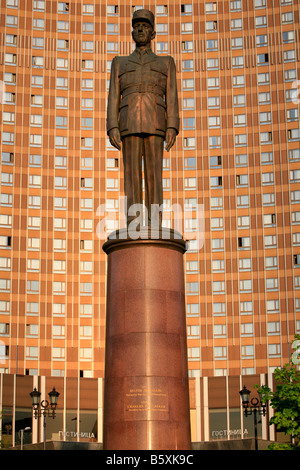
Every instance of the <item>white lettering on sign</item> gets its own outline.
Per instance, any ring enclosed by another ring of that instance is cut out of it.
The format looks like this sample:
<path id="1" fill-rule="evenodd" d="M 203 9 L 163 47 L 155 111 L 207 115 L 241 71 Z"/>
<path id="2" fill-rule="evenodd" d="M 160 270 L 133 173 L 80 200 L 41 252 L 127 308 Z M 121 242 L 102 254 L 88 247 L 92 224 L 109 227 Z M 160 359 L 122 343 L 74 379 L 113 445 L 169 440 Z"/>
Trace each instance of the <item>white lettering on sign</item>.
<path id="1" fill-rule="evenodd" d="M 212 431 L 212 437 L 227 437 L 229 434 L 229 436 L 240 435 L 242 434 L 242 430 L 241 429 L 237 429 L 229 430 L 223 429 L 225 430 Z M 244 436 L 248 434 L 248 430 L 246 428 L 243 432 Z"/>
<path id="2" fill-rule="evenodd" d="M 87 438 L 91 439 L 96 437 L 95 436 L 94 433 L 86 432 L 64 431 L 66 432 L 60 431 L 59 432 L 59 436 L 60 438 L 65 437 L 78 438 L 76 437 L 83 438 Z"/>

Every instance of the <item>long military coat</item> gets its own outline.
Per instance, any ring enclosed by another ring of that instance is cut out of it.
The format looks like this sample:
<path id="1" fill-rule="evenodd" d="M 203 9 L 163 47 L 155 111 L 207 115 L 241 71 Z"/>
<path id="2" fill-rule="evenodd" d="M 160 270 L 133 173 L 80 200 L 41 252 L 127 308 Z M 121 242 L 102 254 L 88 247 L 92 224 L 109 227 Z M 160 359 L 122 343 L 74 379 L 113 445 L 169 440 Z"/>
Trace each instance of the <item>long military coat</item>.
<path id="1" fill-rule="evenodd" d="M 157 56 L 150 49 L 142 62 L 138 53 L 134 51 L 130 56 L 116 56 L 112 61 L 110 84 L 107 112 L 107 134 L 113 128 L 119 128 L 122 137 L 133 134 L 146 133 L 165 137 L 166 128 L 174 128 L 178 134 L 179 128 L 178 97 L 177 92 L 175 63 L 171 56 Z"/>

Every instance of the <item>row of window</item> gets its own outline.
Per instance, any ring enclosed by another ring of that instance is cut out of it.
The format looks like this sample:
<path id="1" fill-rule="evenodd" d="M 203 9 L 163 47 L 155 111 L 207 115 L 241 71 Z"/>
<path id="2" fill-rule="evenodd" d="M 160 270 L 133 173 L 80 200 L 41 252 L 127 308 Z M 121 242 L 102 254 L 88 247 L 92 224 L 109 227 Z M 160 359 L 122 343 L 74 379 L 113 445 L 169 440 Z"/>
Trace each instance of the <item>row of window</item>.
<path id="1" fill-rule="evenodd" d="M 58 281 L 53 281 L 52 285 L 53 289 L 52 291 L 53 295 L 66 295 L 66 282 Z M 35 280 L 27 280 L 27 294 L 39 294 L 40 290 L 40 282 Z M 79 291 L 80 295 L 93 295 L 93 283 L 89 282 L 80 282 L 80 289 Z M 9 279 L 0 279 L 0 292 L 11 292 L 11 284 Z M 62 266 L 64 262 L 62 261 L 57 261 L 54 263 L 60 263 L 60 266 Z M 64 271 L 59 271 L 62 273 Z"/>
<path id="2" fill-rule="evenodd" d="M 65 317 L 67 309 L 65 303 L 59 303 L 55 302 L 51 304 L 52 306 L 52 317 Z M 40 303 L 32 301 L 26 303 L 26 309 L 25 314 L 31 316 L 39 316 L 40 308 Z M 85 304 L 80 304 L 79 309 L 79 315 L 85 318 L 89 318 L 93 316 L 93 305 L 88 303 L 83 303 Z M 11 308 L 10 301 L 4 300 L 0 300 L 0 314 L 4 314 L 6 315 L 10 314 Z"/>
<path id="3" fill-rule="evenodd" d="M 52 325 L 52 339 L 64 339 L 66 336 L 66 327 L 63 325 Z M 39 338 L 39 324 L 26 324 L 25 337 L 30 338 Z M 79 339 L 93 339 L 93 327 L 88 325 L 84 325 L 79 327 Z M 10 324 L 6 323 L 0 322 L 0 336 L 10 336 Z"/>
<path id="4" fill-rule="evenodd" d="M 226 281 L 212 281 L 212 294 L 226 294 Z M 243 279 L 239 281 L 239 293 L 252 293 L 252 279 Z M 39 294 L 40 290 L 40 282 L 36 280 L 27 280 L 27 294 Z M 53 273 L 66 274 L 66 261 L 60 260 L 53 261 Z M 59 281 L 53 281 L 53 295 L 66 294 L 66 283 Z M 273 299 L 266 302 L 266 307 L 267 313 L 274 313 L 279 312 L 279 299 Z M 89 282 L 80 282 L 80 295 L 92 295 L 93 291 L 93 283 Z M 278 290 L 278 278 L 270 278 L 266 280 L 266 291 L 274 291 Z M 187 295 L 191 294 L 192 295 L 199 293 L 199 286 L 198 282 L 187 282 Z M 11 279 L 0 279 L 0 292 L 11 292 Z M 33 271 L 38 270 L 39 260 L 35 260 L 29 259 L 28 264 L 34 268 L 32 269 L 28 269 L 28 271 Z M 299 289 L 300 285 L 300 276 L 296 276 L 294 280 L 294 285 L 295 289 Z M 81 274 L 92 274 L 89 267 L 85 271 L 81 271 Z M 298 268 L 300 265 L 300 254 L 294 256 L 298 263 Z M 213 265 L 215 266 L 218 260 L 216 260 Z M 82 262 L 87 264 L 92 262 Z"/>
<path id="5" fill-rule="evenodd" d="M 69 13 L 71 1 L 67 2 L 57 2 L 57 9 L 58 13 Z M 217 1 L 212 2 L 205 2 L 205 13 L 210 14 L 217 13 Z M 193 14 L 193 4 L 180 4 L 180 14 L 189 15 Z M 33 5 L 33 11 L 45 11 L 46 0 L 34 0 Z M 242 11 L 242 0 L 230 0 L 230 11 Z M 156 15 L 168 15 L 168 5 L 156 5 L 155 10 Z M 94 14 L 94 4 L 84 3 L 82 6 L 82 14 Z M 119 5 L 107 5 L 107 15 L 119 15 Z M 253 7 L 256 9 L 266 8 L 267 4 L 267 0 L 253 0 Z M 6 0 L 6 6 L 12 8 L 18 8 L 20 0 Z M 292 5 L 294 0 L 280 0 L 280 4 L 283 6 Z M 140 5 L 138 6 L 131 6 L 132 14 L 134 11 L 144 8 Z"/>
<path id="6" fill-rule="evenodd" d="M 70 40 L 66 39 L 57 39 L 56 44 L 56 50 L 69 51 L 70 47 Z M 94 41 L 88 41 L 84 40 L 81 44 L 81 52 L 93 53 L 95 49 Z M 219 51 L 219 40 L 215 39 L 210 39 L 206 40 L 206 51 Z M 294 31 L 286 31 L 282 33 L 282 40 L 283 44 L 291 43 L 295 42 L 295 35 Z M 244 49 L 244 37 L 235 37 L 231 39 L 231 45 L 232 49 Z M 32 49 L 44 49 L 45 39 L 42 37 L 32 37 Z M 183 52 L 194 52 L 194 40 L 185 40 L 181 42 L 181 48 Z M 18 42 L 18 36 L 13 34 L 5 34 L 5 44 L 8 46 L 17 46 Z M 156 43 L 156 50 L 159 54 L 168 52 L 169 44 L 170 43 L 158 40 Z M 110 41 L 106 41 L 106 49 L 107 53 L 117 53 L 119 46 L 118 42 Z M 268 35 L 256 35 L 256 47 L 268 46 Z M 44 57 L 32 56 L 32 67 L 44 67 Z M 257 65 L 269 62 L 268 53 L 257 55 Z M 16 54 L 10 53 L 5 54 L 5 63 L 12 64 L 16 63 Z M 68 59 L 57 58 L 56 68 L 68 68 Z M 116 35 L 118 32 L 118 24 L 106 24 L 110 34 L 114 31 Z M 284 55 L 285 60 L 295 60 L 295 56 Z M 90 66 L 88 67 L 83 61 L 82 68 L 93 68 Z M 284 51 L 284 54 L 292 53 L 292 51 Z M 132 48 L 136 47 L 132 42 Z M 209 61 L 207 65 L 209 68 Z"/>
<path id="7" fill-rule="evenodd" d="M 52 317 L 66 317 L 66 303 L 60 303 L 54 302 L 52 305 Z M 226 302 L 212 302 L 212 312 L 214 317 L 222 316 L 226 316 Z M 254 311 L 253 301 L 240 301 L 239 308 L 240 315 L 253 315 Z M 26 303 L 26 309 L 25 314 L 31 316 L 39 316 L 40 308 L 40 302 L 31 301 Z M 93 304 L 86 303 L 80 304 L 79 315 L 82 317 L 91 318 L 93 315 Z M 200 313 L 200 308 L 199 303 L 187 303 L 186 308 L 188 317 L 197 317 Z M 278 313 L 279 307 L 278 299 L 272 299 L 267 301 L 266 306 L 267 313 Z M 9 315 L 11 310 L 11 306 L 10 301 L 1 299 L 0 302 L 0 314 Z M 300 298 L 295 298 L 295 309 L 298 313 L 300 310 Z"/>
<path id="8" fill-rule="evenodd" d="M 5 151 L 1 153 L 1 161 L 2 165 L 12 165 L 16 159 L 13 152 Z M 183 161 L 185 170 L 193 170 L 197 168 L 197 158 L 194 156 L 186 156 Z M 222 168 L 223 155 L 209 156 L 210 169 L 215 169 Z M 273 151 L 269 152 L 262 152 L 260 155 L 260 164 L 265 165 L 274 164 Z M 56 155 L 54 158 L 54 168 L 59 169 L 67 169 L 67 157 Z M 243 167 L 248 166 L 248 154 L 237 154 L 234 157 L 236 167 Z M 34 154 L 30 154 L 29 159 L 29 167 L 42 167 L 42 155 Z M 93 170 L 93 157 L 80 157 L 81 170 Z M 107 157 L 106 162 L 106 168 L 110 170 L 119 170 L 119 159 L 115 158 Z M 295 148 L 288 151 L 289 162 L 293 163 L 300 160 L 300 149 Z M 163 170 L 168 171 L 170 170 L 170 158 L 163 158 Z M 81 178 L 81 187 L 90 187 L 89 179 Z M 239 175 L 237 175 L 236 182 L 239 186 L 243 183 L 247 184 L 247 181 L 241 179 Z M 298 180 L 297 172 L 295 173 L 290 173 L 290 180 Z M 38 180 L 31 179 L 30 186 L 38 186 Z M 266 176 L 263 176 L 264 184 L 273 180 Z M 9 203 L 0 200 L 0 205 Z M 268 202 L 270 203 L 274 203 L 275 199 Z M 56 187 L 62 187 L 58 183 Z M 268 203 L 267 199 L 264 203 Z"/>
<path id="9" fill-rule="evenodd" d="M 207 33 L 212 32 L 217 32 L 218 30 L 219 24 L 223 24 L 223 21 L 215 20 L 211 20 L 205 21 L 205 30 Z M 268 26 L 268 19 L 267 15 L 262 15 L 254 17 L 254 22 L 255 28 L 264 28 Z M 70 21 L 59 19 L 56 22 L 56 28 L 57 32 L 70 32 Z M 243 30 L 243 18 L 235 18 L 230 20 L 230 31 Z M 282 25 L 294 23 L 294 16 L 293 11 L 281 13 L 281 23 Z M 44 31 L 45 29 L 46 21 L 42 18 L 33 18 L 32 25 L 33 30 L 37 30 Z M 157 22 L 155 26 L 156 33 L 159 35 L 169 33 L 168 23 L 161 23 Z M 7 14 L 5 25 L 8 27 L 18 27 L 18 16 Z M 94 23 L 89 21 L 83 21 L 81 32 L 92 34 L 94 33 Z M 193 22 L 181 22 L 181 33 L 193 33 Z"/>
<path id="10" fill-rule="evenodd" d="M 27 251 L 39 251 L 41 247 L 41 239 L 37 237 L 29 237 L 27 240 Z M 80 250 L 83 251 L 93 253 L 93 240 L 89 240 L 81 239 L 79 243 Z M 66 218 L 54 218 L 53 221 L 54 226 L 54 230 L 61 231 L 66 231 Z M 0 249 L 7 248 L 11 248 L 13 241 L 11 236 L 4 235 L 0 235 Z M 55 243 L 57 251 L 64 251 L 63 244 L 63 239 L 56 239 Z M 81 219 L 82 221 L 81 226 L 89 225 L 94 222 L 90 219 Z M 61 244 L 61 249 L 59 244 Z"/>
<path id="11" fill-rule="evenodd" d="M 272 115 L 271 111 L 258 112 L 259 125 L 272 124 Z M 209 129 L 221 128 L 221 118 L 220 114 L 215 116 L 208 116 L 207 121 Z M 43 114 L 30 114 L 30 127 L 43 127 Z M 196 117 L 183 117 L 183 130 L 196 130 Z M 286 122 L 293 122 L 299 120 L 299 115 L 298 108 L 291 108 L 286 110 Z M 235 114 L 233 123 L 235 127 L 245 127 L 247 124 L 247 114 Z M 69 120 L 68 116 L 55 116 L 55 127 L 61 129 L 67 129 Z M 4 124 L 15 124 L 15 113 L 10 111 L 3 111 L 2 116 L 2 120 Z M 93 130 L 94 122 L 93 117 L 81 117 L 81 129 Z M 287 136 L 288 140 L 295 140 L 299 138 L 297 134 L 297 129 L 287 129 Z M 184 140 L 184 147 L 195 147 L 196 140 L 195 137 L 186 137 Z M 81 137 L 81 145 L 91 147 L 85 137 Z M 261 134 L 260 142 L 263 143 L 267 140 L 272 140 L 272 135 L 267 138 Z M 241 97 L 245 95 L 237 95 Z"/>
<path id="12" fill-rule="evenodd" d="M 86 91 L 94 91 L 94 80 L 91 78 L 81 78 L 81 90 Z M 270 84 L 270 72 L 257 73 L 257 86 Z M 245 75 L 233 75 L 231 86 L 235 88 L 245 87 Z M 2 100 L 4 104 L 14 104 L 16 101 L 16 93 L 12 91 L 4 91 Z M 208 90 L 220 88 L 220 77 L 207 77 L 206 84 Z M 37 88 L 44 88 L 44 77 L 40 75 L 31 75 L 31 86 Z M 190 91 L 195 90 L 195 80 L 192 78 L 182 79 L 182 91 Z M 284 71 L 284 78 L 285 82 L 291 82 L 296 81 L 297 77 L 296 69 L 289 69 Z M 56 89 L 62 89 L 67 90 L 69 85 L 67 77 L 56 77 Z M 4 83 L 8 85 L 16 85 L 16 74 L 11 72 L 4 72 Z M 286 101 L 296 101 L 298 104 L 298 91 L 296 87 L 286 91 Z M 33 92 L 30 96 L 31 105 L 39 106 L 43 106 L 43 96 Z M 260 94 L 258 103 L 263 104 L 270 101 L 271 97 L 269 92 L 268 95 Z M 184 70 L 189 71 L 193 70 L 194 64 L 192 60 L 187 61 L 183 61 Z M 67 107 L 67 102 L 60 100 L 64 97 L 57 97 L 59 98 L 56 102 L 56 107 Z M 194 108 L 195 103 L 194 98 L 191 102 L 187 101 L 183 103 L 185 108 Z M 209 107 L 214 107 L 217 103 L 208 102 Z M 106 62 L 110 71 L 111 61 Z M 109 80 L 107 80 L 107 90 L 109 87 Z M 206 80 L 203 76 L 201 80 Z"/>
<path id="13" fill-rule="evenodd" d="M 254 323 L 240 323 L 240 337 L 254 337 Z M 227 338 L 227 324 L 213 324 L 213 338 Z M 269 336 L 276 335 L 280 335 L 281 331 L 280 322 L 276 321 L 267 322 L 267 335 Z M 196 339 L 200 338 L 200 325 L 187 325 L 187 335 L 188 339 Z M 296 331 L 300 331 L 300 319 L 296 323 Z"/>
<path id="14" fill-rule="evenodd" d="M 95 65 L 95 61 L 92 59 L 81 59 L 81 70 L 89 72 L 94 71 Z M 231 59 L 233 69 L 244 68 L 245 64 L 245 59 L 244 54 L 240 56 L 233 56 Z M 37 56 L 33 55 L 31 59 L 33 69 L 42 69 L 45 65 L 45 60 L 43 56 Z M 206 67 L 208 71 L 213 70 L 219 70 L 219 58 L 206 58 Z M 69 58 L 56 58 L 56 70 L 69 70 Z M 295 49 L 291 49 L 283 52 L 283 61 L 287 63 L 296 61 L 296 53 Z M 269 64 L 269 53 L 264 53 L 262 54 L 257 54 L 257 66 L 264 66 Z M 190 59 L 182 60 L 182 72 L 194 71 L 194 60 Z M 13 65 L 13 66 L 17 64 L 17 54 L 9 53 L 5 53 L 5 65 Z M 118 54 L 118 43 L 113 43 L 107 42 L 106 45 L 108 53 Z M 158 43 L 158 53 L 167 53 L 169 52 L 167 43 Z M 107 72 L 110 72 L 111 61 L 107 61 Z M 192 49 L 183 49 L 186 50 L 192 51 Z M 188 47 L 185 43 L 183 47 Z"/>
<path id="15" fill-rule="evenodd" d="M 66 349 L 61 347 L 52 347 L 51 352 L 52 350 L 52 361 L 66 361 Z M 39 348 L 34 346 L 26 346 L 25 353 L 25 359 L 34 360 L 39 360 Z M 93 348 L 79 348 L 79 361 L 91 361 L 93 358 Z M 0 342 L 0 361 L 9 360 L 10 348 L 2 342 Z"/>
<path id="16" fill-rule="evenodd" d="M 42 147 L 43 143 L 43 134 L 30 134 L 29 139 L 29 143 L 31 147 Z M 67 149 L 69 140 L 67 136 L 55 136 L 55 143 L 54 145 L 56 149 Z M 265 132 L 260 132 L 259 139 L 260 145 L 273 143 L 273 131 L 267 131 Z M 299 128 L 294 128 L 292 129 L 287 129 L 287 142 L 300 141 L 300 132 Z M 222 144 L 221 136 L 214 135 L 208 137 L 208 145 L 210 149 L 217 148 L 221 148 Z M 2 143 L 6 145 L 15 145 L 15 132 L 2 132 Z M 235 147 L 247 147 L 247 134 L 238 134 L 234 136 L 234 143 Z M 81 137 L 81 150 L 93 150 L 94 141 L 93 137 Z M 196 137 L 186 137 L 183 139 L 184 149 L 189 150 L 196 148 Z M 34 127 L 42 127 L 42 115 L 31 115 L 31 122 Z M 220 118 L 216 116 L 208 118 L 210 123 L 215 123 L 214 128 L 220 127 Z M 4 112 L 3 115 L 4 119 L 13 119 L 12 113 Z M 56 122 L 62 123 L 67 120 L 67 118 L 61 117 L 57 117 Z M 243 119 L 244 115 L 235 116 L 240 123 Z M 56 127 L 63 128 L 65 127 L 62 125 Z"/>
<path id="17" fill-rule="evenodd" d="M 222 294 L 226 294 L 226 280 L 222 281 L 212 281 L 212 294 L 215 295 Z M 252 279 L 243 279 L 239 281 L 239 293 L 252 293 Z M 199 294 L 199 283 L 196 281 L 186 282 L 186 295 L 195 295 Z M 274 313 L 279 312 L 279 299 L 273 299 L 266 302 L 266 307 L 267 313 Z M 268 278 L 266 281 L 266 291 L 270 291 L 269 292 L 278 290 L 278 278 Z M 300 276 L 294 276 L 294 288 L 298 290 L 300 286 Z M 253 314 L 252 310 L 240 310 L 240 314 Z M 266 265 L 269 261 L 267 257 L 265 260 L 265 268 L 267 269 L 271 267 Z M 294 255 L 294 258 L 296 258 L 299 264 L 299 255 Z M 215 265 L 218 260 L 216 260 Z"/>
<path id="18" fill-rule="evenodd" d="M 241 354 L 240 359 L 255 359 L 255 345 L 241 345 Z M 214 356 L 214 360 L 228 360 L 228 348 L 225 346 L 216 346 L 213 348 Z M 281 357 L 281 346 L 278 342 L 274 344 L 268 344 L 268 358 L 277 358 Z M 192 347 L 188 349 L 188 360 L 190 361 L 194 360 L 199 361 L 200 359 L 200 347 Z"/>
<path id="19" fill-rule="evenodd" d="M 57 12 L 65 14 L 70 12 L 70 1 L 68 2 L 57 2 Z M 82 6 L 82 14 L 94 15 L 95 11 L 94 4 L 88 3 L 84 3 Z M 34 0 L 33 5 L 33 11 L 45 11 L 46 0 Z M 107 5 L 106 8 L 107 15 L 112 15 L 114 16 L 119 14 L 119 5 Z M 168 5 L 156 5 L 156 15 L 167 15 L 168 11 Z M 182 14 L 192 14 L 192 4 L 180 4 L 180 10 Z M 6 0 L 6 6 L 12 8 L 18 8 L 20 0 Z M 131 6 L 132 13 L 137 10 L 138 10 L 144 7 L 141 5 L 137 6 Z M 211 11 L 210 4 L 207 4 L 206 11 L 208 13 Z"/>
<path id="20" fill-rule="evenodd" d="M 225 273 L 225 259 L 212 259 L 211 263 L 212 273 Z M 41 260 L 34 258 L 27 258 L 27 272 L 40 272 Z M 53 260 L 52 269 L 53 273 L 65 273 L 67 264 L 66 260 Z M 187 274 L 194 274 L 199 272 L 199 264 L 197 260 L 186 260 L 186 270 Z M 93 274 L 93 261 L 80 261 L 80 274 Z M 241 258 L 239 261 L 239 271 L 244 272 L 251 271 L 252 262 L 251 258 Z M 53 252 L 66 252 L 66 239 L 54 239 L 53 242 L 54 247 Z M 266 291 L 274 291 L 279 289 L 278 278 L 266 278 Z M 11 258 L 5 257 L 0 257 L 0 271 L 11 271 Z M 252 280 L 240 280 L 240 290 L 247 291 L 252 290 Z M 300 267 L 300 254 L 293 254 L 293 265 Z M 10 288 L 10 284 L 3 280 L 3 285 L 1 284 L 0 290 L 6 290 Z M 292 235 L 298 243 L 295 245 L 300 246 L 300 232 Z"/>

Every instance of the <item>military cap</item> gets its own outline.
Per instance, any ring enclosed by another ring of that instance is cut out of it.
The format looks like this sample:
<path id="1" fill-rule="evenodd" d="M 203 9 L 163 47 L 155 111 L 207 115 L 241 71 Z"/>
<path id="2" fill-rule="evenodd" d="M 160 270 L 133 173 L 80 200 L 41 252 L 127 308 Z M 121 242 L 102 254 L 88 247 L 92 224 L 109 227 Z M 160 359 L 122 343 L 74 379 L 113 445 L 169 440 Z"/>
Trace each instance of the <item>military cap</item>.
<path id="1" fill-rule="evenodd" d="M 154 17 L 153 13 L 149 10 L 145 9 L 137 9 L 133 14 L 132 20 L 132 24 L 133 26 L 135 22 L 144 20 L 145 21 L 149 22 L 154 29 Z"/>

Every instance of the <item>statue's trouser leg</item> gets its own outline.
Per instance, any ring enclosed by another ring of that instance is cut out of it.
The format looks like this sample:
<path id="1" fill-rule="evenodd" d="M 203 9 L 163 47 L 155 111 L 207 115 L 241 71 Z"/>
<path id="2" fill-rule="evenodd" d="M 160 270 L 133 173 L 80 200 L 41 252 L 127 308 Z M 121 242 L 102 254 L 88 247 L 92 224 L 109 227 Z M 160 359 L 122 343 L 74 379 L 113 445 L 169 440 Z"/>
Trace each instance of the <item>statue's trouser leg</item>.
<path id="1" fill-rule="evenodd" d="M 142 194 L 142 158 L 144 155 L 145 189 L 145 205 L 148 211 L 148 226 L 151 222 L 151 204 L 162 209 L 163 199 L 162 180 L 163 146 L 164 139 L 161 136 L 142 134 L 140 135 L 130 135 L 123 138 L 122 140 L 124 171 L 124 184 L 125 196 L 127 196 L 127 213 L 132 205 L 138 204 L 142 205 L 143 201 Z M 127 215 L 127 224 L 138 216 L 136 215 Z M 161 225 L 162 214 L 161 210 L 158 216 L 159 220 L 159 225 Z"/>

